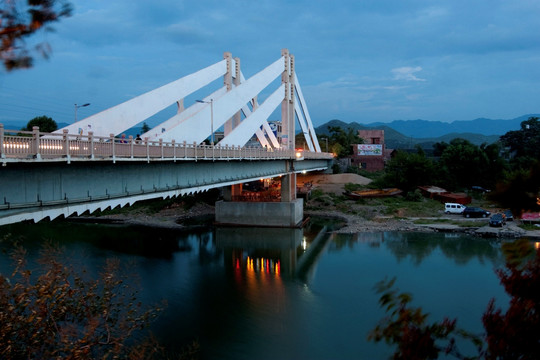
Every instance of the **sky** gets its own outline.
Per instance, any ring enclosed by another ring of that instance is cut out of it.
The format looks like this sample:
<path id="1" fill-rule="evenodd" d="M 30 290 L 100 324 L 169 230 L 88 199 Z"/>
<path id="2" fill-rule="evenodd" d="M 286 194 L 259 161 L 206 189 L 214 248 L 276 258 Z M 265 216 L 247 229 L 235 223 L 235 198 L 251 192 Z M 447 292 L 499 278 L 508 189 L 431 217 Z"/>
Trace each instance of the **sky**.
<path id="1" fill-rule="evenodd" d="M 420 119 L 446 122 L 479 118 L 510 119 L 526 114 L 540 113 L 540 38 L 539 34 L 540 0 L 338 0 L 332 1 L 306 0 L 151 0 L 73 0 L 73 15 L 52 25 L 55 31 L 36 34 L 26 44 L 45 41 L 53 48 L 50 59 L 36 57 L 34 67 L 28 70 L 0 71 L 0 123 L 26 123 L 35 116 L 46 115 L 59 122 L 74 123 L 75 104 L 91 104 L 76 111 L 79 120 L 223 60 L 224 51 L 240 58 L 242 71 L 249 78 L 279 58 L 283 48 L 295 56 L 295 67 L 313 123 L 317 126 L 334 119 L 364 124 L 381 121 Z"/>

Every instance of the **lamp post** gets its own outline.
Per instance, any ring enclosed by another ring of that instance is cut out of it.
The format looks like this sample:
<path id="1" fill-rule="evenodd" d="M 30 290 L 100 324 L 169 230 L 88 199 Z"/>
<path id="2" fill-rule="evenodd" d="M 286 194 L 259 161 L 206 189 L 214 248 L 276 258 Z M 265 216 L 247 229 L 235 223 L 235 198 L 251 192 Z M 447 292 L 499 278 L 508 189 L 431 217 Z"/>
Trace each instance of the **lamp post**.
<path id="1" fill-rule="evenodd" d="M 210 104 L 211 112 L 211 146 L 214 147 L 214 133 L 213 114 L 213 100 L 212 98 L 208 101 L 200 100 L 196 100 L 196 102 Z"/>
<path id="2" fill-rule="evenodd" d="M 78 108 L 85 107 L 90 105 L 90 103 L 86 103 L 81 105 L 77 105 L 76 103 L 74 104 L 75 108 L 75 122 L 77 122 L 77 112 Z"/>
<path id="3" fill-rule="evenodd" d="M 326 152 L 328 152 L 328 138 L 322 138 L 325 140 L 326 146 Z"/>

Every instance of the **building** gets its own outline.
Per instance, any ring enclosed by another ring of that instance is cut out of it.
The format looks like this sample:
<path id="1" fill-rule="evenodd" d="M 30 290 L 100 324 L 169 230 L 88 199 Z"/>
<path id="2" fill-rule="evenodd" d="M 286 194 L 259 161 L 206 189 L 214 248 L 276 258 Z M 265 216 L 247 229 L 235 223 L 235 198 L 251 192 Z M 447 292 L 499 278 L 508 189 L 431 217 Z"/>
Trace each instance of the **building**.
<path id="1" fill-rule="evenodd" d="M 353 144 L 353 154 L 351 157 L 351 165 L 369 171 L 379 171 L 384 169 L 385 163 L 390 157 L 392 150 L 385 148 L 384 135 L 384 130 L 358 130 L 358 136 L 364 140 L 364 144 Z"/>

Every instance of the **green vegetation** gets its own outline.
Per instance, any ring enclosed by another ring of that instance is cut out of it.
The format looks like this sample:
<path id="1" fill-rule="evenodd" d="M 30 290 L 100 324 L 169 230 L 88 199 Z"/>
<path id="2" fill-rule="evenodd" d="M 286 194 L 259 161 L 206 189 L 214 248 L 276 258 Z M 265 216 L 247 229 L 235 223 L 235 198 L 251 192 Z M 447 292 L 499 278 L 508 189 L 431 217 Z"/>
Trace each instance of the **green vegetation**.
<path id="1" fill-rule="evenodd" d="M 25 127 L 20 130 L 27 131 L 32 131 L 34 126 L 35 126 L 39 127 L 39 131 L 49 133 L 54 131 L 58 129 L 57 123 L 51 118 L 44 115 L 43 116 L 39 116 L 32 119 L 27 123 L 26 127 Z"/>
<path id="2" fill-rule="evenodd" d="M 461 221 L 450 219 L 435 219 L 431 218 L 427 219 L 425 218 L 421 218 L 413 221 L 413 223 L 421 225 L 424 224 L 442 224 L 455 225 L 460 227 L 469 228 L 475 228 L 479 227 L 484 226 L 489 222 L 485 221 Z"/>
<path id="3" fill-rule="evenodd" d="M 417 190 L 418 186 L 433 185 L 442 187 L 450 191 L 466 192 L 475 199 L 496 201 L 502 207 L 510 208 L 516 215 L 524 211 L 540 211 L 540 123 L 538 118 L 532 117 L 522 122 L 520 130 L 508 132 L 500 138 L 500 142 L 489 145 L 484 144 L 477 146 L 466 140 L 457 138 L 447 143 L 443 142 L 434 144 L 434 157 L 428 157 L 422 148 L 418 147 L 415 153 L 398 150 L 386 165 L 384 172 L 374 174 L 370 176 L 373 180 L 369 187 L 382 188 L 396 187 L 402 189 L 409 200 L 419 200 L 418 194 L 410 194 Z M 473 185 L 492 190 L 489 194 L 472 191 Z M 353 185 L 348 185 L 347 190 L 351 191 L 356 190 Z"/>
<path id="4" fill-rule="evenodd" d="M 534 224 L 519 224 L 521 225 L 517 225 L 521 228 L 528 231 L 535 231 L 540 230 L 540 228 Z"/>

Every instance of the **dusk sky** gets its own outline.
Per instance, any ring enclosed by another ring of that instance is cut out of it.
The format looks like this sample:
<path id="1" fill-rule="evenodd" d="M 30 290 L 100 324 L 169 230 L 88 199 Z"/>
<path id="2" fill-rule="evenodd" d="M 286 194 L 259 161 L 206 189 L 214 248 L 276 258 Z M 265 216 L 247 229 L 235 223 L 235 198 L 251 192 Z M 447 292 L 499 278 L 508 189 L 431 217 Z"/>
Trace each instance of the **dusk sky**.
<path id="1" fill-rule="evenodd" d="M 220 61 L 226 51 L 239 58 L 244 75 L 247 79 L 279 58 L 281 49 L 286 48 L 295 56 L 296 69 L 315 127 L 332 119 L 363 123 L 382 121 L 417 119 L 444 121 L 471 120 L 479 117 L 508 119 L 540 111 L 540 0 L 354 0 L 319 1 L 245 0 L 160 0 L 144 1 L 122 0 L 75 0 L 73 15 L 53 25 L 55 32 L 37 34 L 28 43 L 47 40 L 53 51 L 49 60 L 36 57 L 33 69 L 0 73 L 0 123 L 25 123 L 35 116 L 47 115 L 59 122 L 73 123 L 75 104 L 91 103 L 88 107 L 78 109 L 78 119 L 84 118 Z"/>

